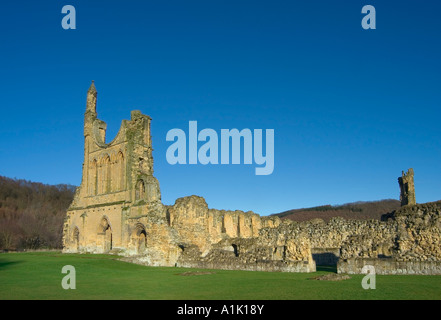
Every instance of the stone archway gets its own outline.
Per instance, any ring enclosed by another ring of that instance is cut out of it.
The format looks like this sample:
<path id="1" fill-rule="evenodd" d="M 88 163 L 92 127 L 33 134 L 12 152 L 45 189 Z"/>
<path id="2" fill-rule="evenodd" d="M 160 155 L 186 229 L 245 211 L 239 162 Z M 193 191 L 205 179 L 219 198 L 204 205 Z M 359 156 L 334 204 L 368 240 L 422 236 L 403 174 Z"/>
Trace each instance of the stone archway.
<path id="1" fill-rule="evenodd" d="M 135 194 L 135 200 L 139 200 L 144 199 L 145 191 L 145 184 L 143 180 L 138 180 L 137 185 L 136 183 Z"/>
<path id="2" fill-rule="evenodd" d="M 112 250 L 113 244 L 112 233 L 112 229 L 109 222 L 107 217 L 103 217 L 98 228 L 98 239 L 102 238 L 101 239 L 101 243 L 103 250 L 103 252 L 108 252 Z"/>
<path id="3" fill-rule="evenodd" d="M 139 254 L 144 253 L 147 247 L 147 234 L 145 228 L 141 223 L 137 224 L 132 234 L 132 243 L 136 252 L 137 253 Z"/>
<path id="4" fill-rule="evenodd" d="M 146 230 L 142 230 L 138 237 L 138 241 L 137 252 L 140 253 L 144 252 L 146 250 L 147 242 L 147 235 L 145 231 Z"/>
<path id="5" fill-rule="evenodd" d="M 239 249 L 238 245 L 234 244 L 232 244 L 232 246 L 235 257 L 239 257 Z"/>

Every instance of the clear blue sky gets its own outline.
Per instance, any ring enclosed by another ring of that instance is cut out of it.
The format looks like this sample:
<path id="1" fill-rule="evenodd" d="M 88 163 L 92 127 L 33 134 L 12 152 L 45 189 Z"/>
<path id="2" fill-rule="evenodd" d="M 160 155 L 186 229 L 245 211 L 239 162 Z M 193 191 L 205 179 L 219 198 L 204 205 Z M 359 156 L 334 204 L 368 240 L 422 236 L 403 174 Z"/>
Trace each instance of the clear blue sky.
<path id="1" fill-rule="evenodd" d="M 52 184 L 65 183 L 80 185 L 83 156 L 83 120 L 87 88 L 94 79 L 98 92 L 98 117 L 108 123 L 108 140 L 113 139 L 123 119 L 129 119 L 131 110 L 137 109 L 152 117 L 155 175 L 159 180 L 164 204 L 172 204 L 179 197 L 193 194 L 204 196 L 210 208 L 251 210 L 264 215 L 295 208 L 399 197 L 398 177 L 402 170 L 414 167 L 417 202 L 441 200 L 441 35 L 441 1 L 330 1 L 326 0 L 298 1 L 192 1 L 70 1 L 3 1 L 0 5 L 0 175 Z M 258 176 L 254 174 L 255 165 L 171 165 L 166 162 L 167 130 L 178 128 L 188 131 L 188 123 L 195 119 L 200 129 L 275 129 L 275 167 L 272 176 Z M 361 9 L 365 4 L 375 5 L 377 15 L 376 30 L 363 30 Z M 77 30 L 64 30 L 61 26 L 63 5 L 75 5 Z"/>

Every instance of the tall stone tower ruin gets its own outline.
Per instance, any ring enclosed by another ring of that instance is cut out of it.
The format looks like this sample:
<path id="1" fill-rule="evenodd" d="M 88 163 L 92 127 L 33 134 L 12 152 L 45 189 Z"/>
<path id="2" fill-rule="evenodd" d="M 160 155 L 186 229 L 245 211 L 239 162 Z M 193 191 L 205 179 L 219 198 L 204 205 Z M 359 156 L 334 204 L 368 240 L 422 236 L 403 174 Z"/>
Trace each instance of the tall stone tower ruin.
<path id="1" fill-rule="evenodd" d="M 159 183 L 153 175 L 153 165 L 151 132 L 150 128 L 151 118 L 138 111 L 131 111 L 131 120 L 123 120 L 119 131 L 114 139 L 110 142 L 106 142 L 106 123 L 96 117 L 97 91 L 93 81 L 87 93 L 86 108 L 84 116 L 84 158 L 81 184 L 77 189 L 73 201 L 68 210 L 65 222 L 63 239 L 65 251 L 77 252 L 81 247 L 84 251 L 101 252 L 107 252 L 116 248 L 124 248 L 133 241 L 133 248 L 137 249 L 140 243 L 145 239 L 146 231 L 134 223 L 129 223 L 134 216 L 142 216 L 149 212 L 154 212 L 158 209 L 163 213 Z"/>
<path id="2" fill-rule="evenodd" d="M 400 188 L 400 196 L 401 206 L 410 205 L 415 205 L 416 203 L 415 191 L 414 184 L 414 172 L 412 168 L 409 168 L 406 174 L 403 170 L 402 175 L 402 176 L 398 178 L 398 180 Z"/>

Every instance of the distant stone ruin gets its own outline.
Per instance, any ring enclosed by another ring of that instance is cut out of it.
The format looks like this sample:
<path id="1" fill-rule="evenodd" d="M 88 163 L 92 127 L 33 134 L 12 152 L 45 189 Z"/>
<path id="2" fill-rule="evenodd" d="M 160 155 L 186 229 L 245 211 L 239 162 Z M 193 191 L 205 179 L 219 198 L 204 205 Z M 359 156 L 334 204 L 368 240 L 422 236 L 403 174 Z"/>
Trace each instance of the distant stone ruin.
<path id="1" fill-rule="evenodd" d="M 65 219 L 63 237 L 63 252 L 113 253 L 130 262 L 153 266 L 173 266 L 215 269 L 298 272 L 314 272 L 319 264 L 335 264 L 339 273 L 360 273 L 363 266 L 367 264 L 375 266 L 377 274 L 441 274 L 441 202 L 415 205 L 412 168 L 400 178 L 403 207 L 390 214 L 387 221 L 372 220 L 368 221 L 333 218 L 327 223 L 319 219 L 302 222 L 297 222 L 272 216 L 260 216 L 252 212 L 218 210 L 209 208 L 203 197 L 191 196 L 177 199 L 174 205 L 162 205 L 159 182 L 153 175 L 152 143 L 150 125 L 152 119 L 138 111 L 132 111 L 130 120 L 124 120 L 114 141 L 106 142 L 106 124 L 97 118 L 96 106 L 97 92 L 93 82 L 88 91 L 84 127 L 85 146 L 82 179 Z"/>
<path id="2" fill-rule="evenodd" d="M 398 180 L 400 188 L 400 198 L 401 204 L 402 206 L 409 205 L 415 205 L 416 203 L 415 191 L 414 184 L 414 172 L 412 168 L 410 168 L 407 173 L 402 172 L 402 177 L 399 177 Z"/>

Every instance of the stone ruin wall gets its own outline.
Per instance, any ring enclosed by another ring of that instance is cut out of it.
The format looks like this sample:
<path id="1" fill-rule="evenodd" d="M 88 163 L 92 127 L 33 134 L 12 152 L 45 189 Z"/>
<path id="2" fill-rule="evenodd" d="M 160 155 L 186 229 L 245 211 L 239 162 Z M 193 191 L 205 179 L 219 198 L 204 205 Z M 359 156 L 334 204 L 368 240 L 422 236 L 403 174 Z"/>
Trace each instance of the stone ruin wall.
<path id="1" fill-rule="evenodd" d="M 327 246 L 340 244 L 339 256 L 337 269 L 339 273 L 361 273 L 362 267 L 367 264 L 375 266 L 377 274 L 441 274 L 441 202 L 433 202 L 424 204 L 406 205 L 392 213 L 386 221 L 378 221 L 374 220 L 364 221 L 333 219 L 327 224 L 320 226 L 309 227 L 313 239 L 330 239 L 323 241 L 313 241 L 313 246 Z"/>
<path id="2" fill-rule="evenodd" d="M 153 165 L 150 118 L 137 111 L 132 111 L 130 120 L 124 120 L 115 139 L 109 143 L 105 142 L 106 124 L 97 118 L 96 107 L 96 90 L 93 83 L 88 91 L 84 130 L 85 144 L 82 182 L 66 215 L 63 233 L 63 252 L 115 253 L 125 257 L 128 261 L 155 266 L 176 266 L 221 269 L 302 272 L 314 272 L 317 264 L 337 264 L 338 272 L 360 273 L 363 264 L 368 262 L 379 268 L 379 273 L 440 273 L 441 244 L 441 202 L 415 204 L 415 194 L 412 168 L 399 179 L 401 194 L 402 208 L 390 214 L 387 221 L 366 221 L 335 218 L 326 223 L 319 219 L 303 222 L 297 222 L 272 216 L 263 216 L 250 212 L 210 209 L 202 197 L 193 196 L 177 199 L 174 205 L 162 205 L 159 183 L 153 175 Z"/>
<path id="3" fill-rule="evenodd" d="M 233 211 L 209 209 L 204 199 L 196 195 L 178 199 L 174 205 L 168 207 L 167 219 L 169 220 L 170 227 L 176 231 L 181 242 L 179 246 L 182 252 L 176 263 L 177 266 L 222 269 L 307 272 L 315 271 L 315 264 L 312 258 L 309 240 L 302 237 L 296 237 L 287 233 L 280 232 L 281 220 L 277 217 L 262 217 L 252 212 Z"/>
<path id="4" fill-rule="evenodd" d="M 183 221 L 179 224 L 170 224 L 186 242 L 176 265 L 186 266 L 228 269 L 262 270 L 273 271 L 315 271 L 315 260 L 319 261 L 315 254 L 333 254 L 338 265 L 338 272 L 360 273 L 363 266 L 360 261 L 368 262 L 378 267 L 377 273 L 390 274 L 394 273 L 429 274 L 439 274 L 441 269 L 441 202 L 404 206 L 389 216 L 386 221 L 372 220 L 346 220 L 342 218 L 333 218 L 327 223 L 320 219 L 302 222 L 297 222 L 272 216 L 268 217 L 261 217 L 251 212 L 217 210 L 208 208 L 203 198 L 194 196 L 179 199 L 168 209 L 171 221 Z M 270 261 L 274 262 L 269 266 Z"/>
<path id="5" fill-rule="evenodd" d="M 287 219 L 282 220 L 275 216 L 263 217 L 251 212 L 209 209 L 204 199 L 196 195 L 178 199 L 173 206 L 160 206 L 153 212 L 144 206 L 132 207 L 126 210 L 123 228 L 127 230 L 117 253 L 127 257 L 129 261 L 156 266 L 174 266 L 216 269 L 304 272 L 314 272 L 316 268 L 314 253 L 324 254 L 333 253 L 338 261 L 338 272 L 347 273 L 361 273 L 361 269 L 365 264 L 375 265 L 378 274 L 441 274 L 441 202 L 404 206 L 392 214 L 387 221 L 369 220 L 346 220 L 342 218 L 333 218 L 327 223 L 319 219 L 302 222 L 297 222 Z M 137 252 L 138 230 L 147 230 L 146 237 L 147 246 L 144 252 Z M 94 244 L 90 247 L 83 247 L 84 251 L 93 251 Z M 99 222 L 89 220 L 91 226 Z"/>

